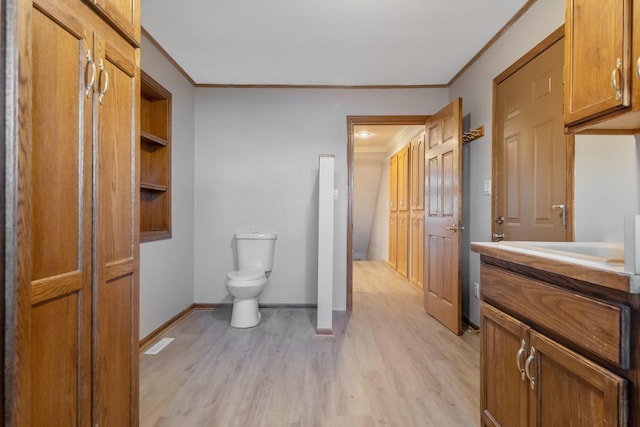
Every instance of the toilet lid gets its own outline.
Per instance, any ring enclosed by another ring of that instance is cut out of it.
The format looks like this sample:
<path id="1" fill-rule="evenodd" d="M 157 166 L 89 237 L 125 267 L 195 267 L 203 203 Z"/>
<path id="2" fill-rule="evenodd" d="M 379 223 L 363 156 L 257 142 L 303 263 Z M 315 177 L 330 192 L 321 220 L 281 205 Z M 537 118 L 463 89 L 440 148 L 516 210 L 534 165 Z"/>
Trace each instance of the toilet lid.
<path id="1" fill-rule="evenodd" d="M 232 280 L 256 280 L 261 279 L 266 277 L 264 271 L 260 271 L 254 270 L 255 271 L 247 270 L 239 270 L 233 271 L 228 273 L 227 277 Z"/>

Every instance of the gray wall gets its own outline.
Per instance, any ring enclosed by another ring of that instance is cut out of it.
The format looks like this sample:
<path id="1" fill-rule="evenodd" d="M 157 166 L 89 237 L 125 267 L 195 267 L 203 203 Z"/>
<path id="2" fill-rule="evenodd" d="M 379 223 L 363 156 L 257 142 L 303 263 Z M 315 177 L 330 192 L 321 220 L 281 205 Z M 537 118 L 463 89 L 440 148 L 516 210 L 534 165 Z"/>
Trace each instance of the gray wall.
<path id="1" fill-rule="evenodd" d="M 336 154 L 335 184 L 340 196 L 335 205 L 334 306 L 338 311 L 346 308 L 346 300 L 347 134 L 346 117 L 350 115 L 408 115 L 431 114 L 447 103 L 447 89 L 360 90 L 356 89 L 276 89 L 200 88 L 196 91 L 195 126 L 196 131 L 195 172 L 196 203 L 195 212 L 195 301 L 201 303 L 217 303 L 230 301 L 224 285 L 227 272 L 234 268 L 231 246 L 233 233 L 238 230 L 257 229 L 273 230 L 278 233 L 274 269 L 261 299 L 262 303 L 310 304 L 316 301 L 317 260 L 317 167 L 319 154 Z"/>
<path id="2" fill-rule="evenodd" d="M 193 213 L 194 201 L 194 88 L 157 50 L 147 39 L 143 37 L 141 51 L 141 68 L 172 93 L 172 239 L 142 243 L 140 249 L 140 338 L 144 337 L 194 302 L 193 238 L 194 239 Z"/>
<path id="3" fill-rule="evenodd" d="M 378 159 L 369 159 L 355 152 L 354 167 L 353 219 L 353 245 L 354 259 L 368 260 L 369 246 L 370 246 L 375 217 L 382 172 L 382 161 Z"/>

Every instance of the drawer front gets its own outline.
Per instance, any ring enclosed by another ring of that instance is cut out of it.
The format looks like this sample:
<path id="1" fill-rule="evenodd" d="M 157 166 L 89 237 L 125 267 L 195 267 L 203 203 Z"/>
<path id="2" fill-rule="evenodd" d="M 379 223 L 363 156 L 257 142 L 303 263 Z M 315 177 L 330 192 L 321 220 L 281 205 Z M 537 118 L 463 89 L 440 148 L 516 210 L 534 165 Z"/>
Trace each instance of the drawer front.
<path id="1" fill-rule="evenodd" d="M 514 314 L 534 326 L 554 334 L 583 349 L 625 369 L 629 368 L 629 331 L 630 313 L 628 307 L 604 302 L 530 278 L 506 271 L 486 264 L 481 264 L 482 298 Z"/>

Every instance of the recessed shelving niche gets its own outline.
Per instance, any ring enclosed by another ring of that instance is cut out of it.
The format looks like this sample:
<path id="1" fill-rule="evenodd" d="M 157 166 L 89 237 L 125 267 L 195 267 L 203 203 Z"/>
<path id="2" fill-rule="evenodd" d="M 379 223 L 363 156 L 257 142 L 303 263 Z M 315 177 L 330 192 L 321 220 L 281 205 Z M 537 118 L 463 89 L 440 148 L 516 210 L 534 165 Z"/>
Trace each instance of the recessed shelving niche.
<path id="1" fill-rule="evenodd" d="M 141 72 L 140 126 L 140 241 L 144 242 L 171 238 L 171 93 L 154 80 L 142 70 Z"/>

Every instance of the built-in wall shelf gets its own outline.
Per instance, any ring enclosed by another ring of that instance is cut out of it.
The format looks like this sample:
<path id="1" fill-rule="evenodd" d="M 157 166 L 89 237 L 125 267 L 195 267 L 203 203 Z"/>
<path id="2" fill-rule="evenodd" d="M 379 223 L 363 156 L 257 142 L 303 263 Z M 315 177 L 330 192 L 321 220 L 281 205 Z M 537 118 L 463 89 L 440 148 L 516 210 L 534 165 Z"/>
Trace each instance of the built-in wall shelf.
<path id="1" fill-rule="evenodd" d="M 140 188 L 146 190 L 156 191 L 161 192 L 166 192 L 168 188 L 166 185 L 161 185 L 143 182 L 140 183 Z"/>
<path id="2" fill-rule="evenodd" d="M 145 131 L 141 130 L 140 135 L 142 144 L 143 143 L 152 144 L 156 144 L 160 146 L 166 146 L 167 144 L 167 140 Z"/>
<path id="3" fill-rule="evenodd" d="M 140 241 L 144 242 L 171 238 L 171 93 L 141 70 L 140 126 Z"/>

